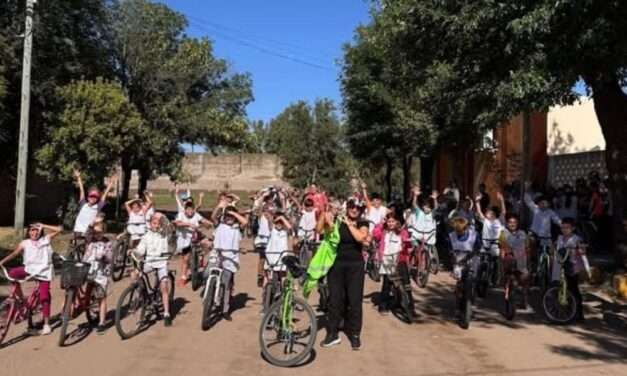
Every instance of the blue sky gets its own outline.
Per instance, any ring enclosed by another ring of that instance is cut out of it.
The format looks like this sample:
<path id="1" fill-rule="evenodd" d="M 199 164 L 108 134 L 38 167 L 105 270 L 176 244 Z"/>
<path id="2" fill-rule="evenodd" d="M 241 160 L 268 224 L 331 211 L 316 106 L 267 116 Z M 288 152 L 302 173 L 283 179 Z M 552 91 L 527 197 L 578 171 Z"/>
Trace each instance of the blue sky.
<path id="1" fill-rule="evenodd" d="M 232 69 L 239 72 L 249 72 L 252 76 L 255 101 L 248 106 L 248 117 L 253 120 L 268 120 L 276 116 L 288 105 L 301 99 L 310 101 L 325 97 L 331 98 L 340 106 L 341 98 L 338 80 L 339 69 L 338 62 L 342 55 L 342 45 L 352 40 L 355 27 L 368 21 L 368 0 L 318 0 L 314 1 L 294 0 L 162 0 L 170 7 L 186 15 L 190 24 L 188 34 L 194 36 L 208 36 L 214 43 L 215 55 L 228 61 Z"/>

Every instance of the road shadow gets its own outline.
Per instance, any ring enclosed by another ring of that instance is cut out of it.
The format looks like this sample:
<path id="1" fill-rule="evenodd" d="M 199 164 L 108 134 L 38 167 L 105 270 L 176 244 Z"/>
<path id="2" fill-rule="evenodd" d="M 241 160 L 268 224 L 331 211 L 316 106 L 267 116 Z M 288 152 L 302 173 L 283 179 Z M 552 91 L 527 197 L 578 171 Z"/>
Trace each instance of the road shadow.
<path id="1" fill-rule="evenodd" d="M 246 293 L 239 293 L 233 297 L 230 304 L 231 308 L 231 312 L 232 314 L 236 312 L 237 311 L 247 308 L 247 302 L 251 301 L 255 301 L 256 299 L 250 296 Z"/>
<path id="2" fill-rule="evenodd" d="M 170 308 L 170 314 L 173 320 L 181 313 L 183 309 L 189 302 L 190 301 L 182 297 L 176 297 L 173 301 Z"/>

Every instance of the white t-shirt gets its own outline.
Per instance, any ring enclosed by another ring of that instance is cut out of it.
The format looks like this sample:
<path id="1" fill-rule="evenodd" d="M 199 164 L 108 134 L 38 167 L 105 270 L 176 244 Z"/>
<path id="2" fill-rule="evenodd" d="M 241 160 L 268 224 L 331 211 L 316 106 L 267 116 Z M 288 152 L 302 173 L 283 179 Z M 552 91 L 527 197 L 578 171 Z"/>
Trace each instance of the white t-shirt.
<path id="1" fill-rule="evenodd" d="M 192 241 L 192 234 L 194 230 L 189 227 L 177 227 L 176 231 L 177 237 L 177 250 L 180 251 L 190 246 Z M 184 212 L 178 214 L 176 220 L 182 222 L 186 224 L 190 224 L 198 228 L 201 222 L 205 220 L 200 214 L 196 213 L 190 218 Z"/>
<path id="2" fill-rule="evenodd" d="M 216 229 L 214 233 L 214 249 L 221 250 L 222 257 L 224 258 L 222 265 L 224 269 L 228 270 L 234 273 L 239 269 L 239 258 L 241 235 L 240 229 L 238 225 L 230 226 L 222 222 Z"/>
<path id="3" fill-rule="evenodd" d="M 465 236 L 459 237 L 456 232 L 453 232 L 449 235 L 451 246 L 452 251 L 457 252 L 470 252 L 474 250 L 477 238 L 476 239 L 477 233 L 473 230 L 468 230 Z"/>
<path id="4" fill-rule="evenodd" d="M 482 234 L 483 246 L 482 253 L 488 248 L 494 256 L 499 256 L 499 247 L 498 243 L 494 243 L 495 240 L 499 240 L 504 227 L 499 219 L 489 220 L 487 218 L 482 220 L 483 225 Z"/>
<path id="5" fill-rule="evenodd" d="M 81 207 L 77 217 L 75 223 L 73 230 L 75 232 L 85 234 L 88 228 L 94 221 L 98 213 L 104 205 L 103 203 L 99 202 L 91 206 L 86 200 L 81 203 Z"/>
<path id="6" fill-rule="evenodd" d="M 427 245 L 436 245 L 436 232 L 437 222 L 433 216 L 433 212 L 426 214 L 420 209 L 416 209 L 413 214 L 410 215 L 408 219 L 408 228 L 412 239 L 420 241 L 427 238 Z"/>
<path id="7" fill-rule="evenodd" d="M 307 236 L 309 240 L 313 240 L 315 238 L 316 218 L 316 211 L 314 210 L 309 211 L 303 210 L 301 216 L 298 227 L 298 237 L 303 239 Z"/>
<path id="8" fill-rule="evenodd" d="M 275 271 L 286 271 L 285 265 L 280 262 L 280 258 L 282 253 L 288 250 L 288 232 L 285 230 L 278 230 L 273 228 L 270 235 L 265 254 L 266 254 L 266 258 L 265 269 L 267 270 L 271 268 Z"/>
<path id="9" fill-rule="evenodd" d="M 139 256 L 145 256 L 145 265 L 158 269 L 167 267 L 169 255 L 166 254 L 169 252 L 168 238 L 155 231 L 149 230 L 142 238 L 134 251 Z"/>
<path id="10" fill-rule="evenodd" d="M 396 273 L 398 258 L 402 249 L 402 241 L 400 235 L 392 231 L 385 232 L 383 242 L 384 240 L 384 245 L 383 256 L 380 268 L 379 273 L 385 275 L 392 275 Z"/>
<path id="11" fill-rule="evenodd" d="M 385 206 L 381 206 L 378 208 L 371 206 L 367 211 L 366 216 L 366 220 L 370 222 L 369 226 L 369 230 L 371 233 L 376 225 L 382 222 L 387 214 L 388 210 Z"/>
<path id="12" fill-rule="evenodd" d="M 146 217 L 142 211 L 138 212 L 131 211 L 129 214 L 129 217 L 127 225 L 127 232 L 131 235 L 131 239 L 135 240 L 141 238 L 146 232 Z"/>
<path id="13" fill-rule="evenodd" d="M 258 230 L 257 235 L 254 240 L 255 247 L 265 247 L 269 241 L 270 235 L 270 225 L 265 215 L 262 214 L 259 218 L 259 226 Z"/>
<path id="14" fill-rule="evenodd" d="M 52 256 L 53 252 L 50 241 L 51 241 L 50 236 L 45 236 L 36 241 L 30 239 L 26 239 L 21 242 L 23 250 L 23 260 L 26 272 L 30 275 L 34 276 L 38 279 L 48 281 L 52 280 L 53 273 Z"/>
<path id="15" fill-rule="evenodd" d="M 531 225 L 530 230 L 538 236 L 544 238 L 551 238 L 551 222 L 557 225 L 561 225 L 561 220 L 553 210 L 549 209 L 541 210 L 534 202 L 529 194 L 526 194 L 524 198 L 526 203 L 529 208 L 533 213 L 533 220 Z"/>

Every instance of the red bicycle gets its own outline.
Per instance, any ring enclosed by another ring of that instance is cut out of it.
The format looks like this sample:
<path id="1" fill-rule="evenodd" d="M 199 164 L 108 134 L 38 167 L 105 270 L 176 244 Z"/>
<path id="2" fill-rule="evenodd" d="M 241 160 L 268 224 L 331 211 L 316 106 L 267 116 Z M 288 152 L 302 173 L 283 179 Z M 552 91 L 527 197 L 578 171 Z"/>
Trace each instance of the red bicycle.
<path id="1" fill-rule="evenodd" d="M 429 240 L 435 235 L 435 230 L 428 232 L 423 232 L 415 230 L 423 236 L 418 245 L 414 246 L 410 258 L 410 275 L 417 285 L 423 288 L 427 285 L 430 273 L 436 274 L 439 267 L 439 261 L 437 257 L 437 251 L 433 245 L 428 244 Z"/>
<path id="2" fill-rule="evenodd" d="M 39 281 L 30 276 L 22 280 L 11 278 L 5 268 L 1 267 L 4 274 L 5 278 L 11 282 L 11 290 L 9 295 L 0 305 L 0 344 L 2 344 L 9 331 L 11 324 L 18 324 L 26 320 L 30 331 L 43 322 L 42 308 L 39 293 Z M 21 288 L 21 284 L 33 279 L 37 283 L 29 297 L 25 299 Z"/>

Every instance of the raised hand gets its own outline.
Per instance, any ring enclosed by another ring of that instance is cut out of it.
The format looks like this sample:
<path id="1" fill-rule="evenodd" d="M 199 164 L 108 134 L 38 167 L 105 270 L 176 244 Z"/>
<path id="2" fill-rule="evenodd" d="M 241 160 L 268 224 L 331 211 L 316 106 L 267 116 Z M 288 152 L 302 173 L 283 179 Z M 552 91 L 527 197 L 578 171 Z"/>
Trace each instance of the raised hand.
<path id="1" fill-rule="evenodd" d="M 497 192 L 496 197 L 497 195 L 497 200 L 500 201 L 504 201 L 504 197 L 502 193 L 501 192 Z"/>

